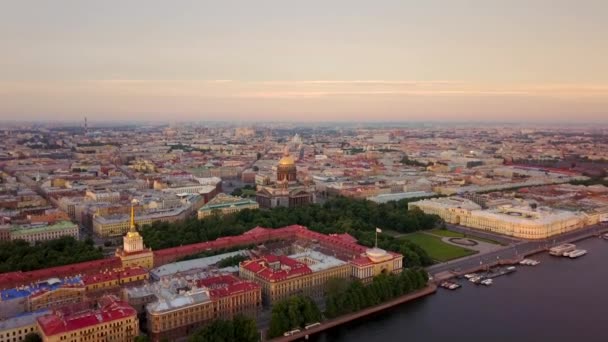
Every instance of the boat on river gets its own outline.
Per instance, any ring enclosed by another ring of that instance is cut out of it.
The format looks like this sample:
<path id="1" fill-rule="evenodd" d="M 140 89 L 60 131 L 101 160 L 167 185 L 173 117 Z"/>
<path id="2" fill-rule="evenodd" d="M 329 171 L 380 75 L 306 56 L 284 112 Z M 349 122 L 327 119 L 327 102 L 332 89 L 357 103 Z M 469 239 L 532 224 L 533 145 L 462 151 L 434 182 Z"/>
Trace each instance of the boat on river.
<path id="1" fill-rule="evenodd" d="M 580 249 L 569 253 L 569 258 L 573 259 L 584 255 L 587 254 L 587 250 L 581 249 Z"/>

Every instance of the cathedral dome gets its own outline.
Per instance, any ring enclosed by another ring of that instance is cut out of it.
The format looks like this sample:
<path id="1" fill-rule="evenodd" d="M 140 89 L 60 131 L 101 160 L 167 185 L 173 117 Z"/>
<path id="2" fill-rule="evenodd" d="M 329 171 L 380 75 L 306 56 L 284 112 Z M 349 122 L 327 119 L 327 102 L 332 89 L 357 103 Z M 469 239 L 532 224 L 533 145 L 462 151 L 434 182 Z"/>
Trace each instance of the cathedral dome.
<path id="1" fill-rule="evenodd" d="M 295 165 L 295 161 L 293 157 L 289 155 L 285 155 L 280 159 L 279 164 L 281 166 L 291 166 Z"/>

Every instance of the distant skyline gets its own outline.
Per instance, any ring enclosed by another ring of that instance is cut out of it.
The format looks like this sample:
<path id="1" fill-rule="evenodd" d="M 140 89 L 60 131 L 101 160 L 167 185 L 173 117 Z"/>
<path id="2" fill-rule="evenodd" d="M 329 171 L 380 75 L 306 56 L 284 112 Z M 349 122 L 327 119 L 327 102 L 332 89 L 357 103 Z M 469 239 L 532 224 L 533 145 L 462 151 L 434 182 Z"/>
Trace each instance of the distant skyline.
<path id="1" fill-rule="evenodd" d="M 232 1 L 42 1 L 5 1 L 0 12 L 0 120 L 79 120 L 86 116 L 91 120 L 215 121 L 230 120 L 265 121 L 595 121 L 608 122 L 608 20 L 608 1 L 532 0 L 391 1 Z"/>

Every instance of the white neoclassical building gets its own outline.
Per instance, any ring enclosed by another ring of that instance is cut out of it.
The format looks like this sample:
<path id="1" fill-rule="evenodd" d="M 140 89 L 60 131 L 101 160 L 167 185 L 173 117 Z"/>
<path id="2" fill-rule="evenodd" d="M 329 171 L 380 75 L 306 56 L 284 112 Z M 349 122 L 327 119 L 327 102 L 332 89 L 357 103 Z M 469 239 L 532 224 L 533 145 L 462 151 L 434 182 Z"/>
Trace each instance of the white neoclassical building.
<path id="1" fill-rule="evenodd" d="M 484 210 L 477 204 L 469 200 L 455 197 L 425 200 L 409 203 L 408 208 L 418 207 L 427 214 L 436 214 L 447 222 L 481 230 L 526 239 L 543 239 L 581 228 L 588 223 L 587 214 L 544 207 L 533 207 L 529 205 L 503 205 L 495 208 Z"/>

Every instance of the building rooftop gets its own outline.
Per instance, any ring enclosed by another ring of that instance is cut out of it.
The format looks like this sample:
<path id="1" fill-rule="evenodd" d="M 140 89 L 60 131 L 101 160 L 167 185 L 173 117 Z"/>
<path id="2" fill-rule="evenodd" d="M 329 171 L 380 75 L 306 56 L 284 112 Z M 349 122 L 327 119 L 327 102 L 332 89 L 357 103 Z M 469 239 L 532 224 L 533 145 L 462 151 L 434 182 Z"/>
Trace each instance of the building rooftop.
<path id="1" fill-rule="evenodd" d="M 168 216 L 176 216 L 180 214 L 189 209 L 189 206 L 185 205 L 175 208 L 163 209 L 159 209 L 152 211 L 147 211 L 144 213 L 136 213 L 135 218 L 136 221 L 140 221 L 150 219 L 155 219 L 162 218 Z M 115 214 L 113 215 L 108 215 L 104 216 L 100 215 L 96 215 L 93 220 L 98 222 L 102 224 L 117 223 L 123 223 L 130 220 L 130 214 Z"/>
<path id="2" fill-rule="evenodd" d="M 390 201 L 397 201 L 403 199 L 419 198 L 436 196 L 437 194 L 435 192 L 419 191 L 415 191 L 411 192 L 394 193 L 386 194 L 381 194 L 376 196 L 368 197 L 367 199 L 374 202 L 379 203 L 386 203 Z"/>
<path id="3" fill-rule="evenodd" d="M 52 336 L 94 326 L 100 324 L 122 319 L 129 317 L 136 317 L 136 311 L 126 303 L 113 296 L 104 296 L 99 301 L 99 309 L 69 310 L 73 307 L 68 307 L 53 311 L 51 314 L 43 316 L 37 318 L 38 324 L 46 336 Z"/>
<path id="4" fill-rule="evenodd" d="M 45 315 L 49 314 L 50 310 L 46 309 L 37 311 L 24 313 L 8 319 L 0 321 L 0 331 L 18 328 L 26 326 L 36 324 L 37 318 Z"/>
<path id="5" fill-rule="evenodd" d="M 322 253 L 318 251 L 311 250 L 307 250 L 307 251 L 300 253 L 289 255 L 289 259 L 290 258 L 300 261 L 308 265 L 312 272 L 317 272 L 340 266 L 347 264 L 347 263 L 332 256 L 327 255 Z"/>
<path id="6" fill-rule="evenodd" d="M 0 274 L 0 289 L 5 289 L 23 285 L 27 285 L 51 278 L 56 277 L 60 277 L 75 276 L 81 274 L 92 274 L 97 273 L 105 269 L 112 269 L 121 267 L 121 262 L 119 258 L 114 257 L 108 258 L 85 262 L 55 267 L 32 271 L 24 272 L 19 271 Z"/>
<path id="7" fill-rule="evenodd" d="M 478 204 L 470 200 L 462 198 L 456 197 L 447 197 L 443 198 L 439 198 L 427 199 L 415 202 L 409 203 L 412 205 L 422 204 L 427 205 L 433 205 L 446 208 L 460 208 L 470 210 L 477 210 L 482 208 Z"/>
<path id="8" fill-rule="evenodd" d="M 31 224 L 16 226 L 11 227 L 11 232 L 13 236 L 17 236 L 23 234 L 29 234 L 31 233 L 42 232 L 61 231 L 66 229 L 77 228 L 77 225 L 69 221 L 60 221 L 54 224 L 43 224 L 45 223 L 38 224 Z"/>
<path id="9" fill-rule="evenodd" d="M 0 296 L 2 301 L 6 301 L 14 299 L 38 295 L 38 294 L 56 290 L 63 287 L 73 287 L 84 286 L 81 277 L 75 276 L 74 277 L 58 278 L 55 277 L 25 286 L 21 286 L 0 291 Z"/>
<path id="10" fill-rule="evenodd" d="M 213 256 L 178 262 L 168 264 L 152 269 L 150 272 L 153 278 L 158 279 L 178 273 L 185 273 L 197 270 L 204 270 L 224 259 L 238 255 L 248 256 L 248 250 L 240 250 L 233 252 L 225 253 Z"/>
<path id="11" fill-rule="evenodd" d="M 152 295 L 156 296 L 157 301 L 147 305 L 147 310 L 153 313 L 162 312 L 212 301 L 219 298 L 243 292 L 259 289 L 259 285 L 253 282 L 240 279 L 231 275 L 222 275 L 202 273 L 189 277 L 179 277 L 163 278 L 158 282 L 126 290 L 129 297 L 144 297 Z"/>
<path id="12" fill-rule="evenodd" d="M 98 283 L 103 283 L 108 281 L 117 280 L 124 278 L 147 274 L 147 272 L 144 268 L 140 267 L 131 267 L 122 269 L 123 268 L 109 270 L 94 274 L 82 276 L 82 282 L 86 285 L 90 285 Z"/>
<path id="13" fill-rule="evenodd" d="M 238 206 L 257 204 L 255 200 L 233 196 L 228 195 L 223 193 L 219 193 L 221 194 L 216 195 L 212 200 L 199 209 L 199 211 L 211 210 L 216 209 L 220 209 L 228 207 L 240 207 Z"/>
<path id="14" fill-rule="evenodd" d="M 220 276 L 208 278 L 197 281 L 197 286 L 207 288 L 212 299 L 215 299 L 258 289 L 261 287 L 257 283 L 243 280 L 231 275 L 222 275 Z"/>
<path id="15" fill-rule="evenodd" d="M 266 255 L 257 259 L 243 262 L 241 267 L 268 281 L 280 281 L 313 273 L 312 269 L 305 263 L 286 256 Z"/>

